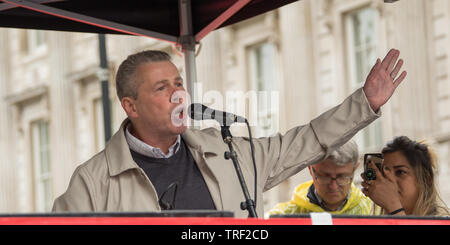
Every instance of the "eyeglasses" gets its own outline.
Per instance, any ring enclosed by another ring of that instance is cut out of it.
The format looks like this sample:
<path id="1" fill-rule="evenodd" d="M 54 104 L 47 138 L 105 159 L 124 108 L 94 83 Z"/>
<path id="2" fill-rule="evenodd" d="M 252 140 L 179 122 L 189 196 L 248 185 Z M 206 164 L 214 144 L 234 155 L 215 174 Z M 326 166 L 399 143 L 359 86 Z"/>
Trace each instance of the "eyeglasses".
<path id="1" fill-rule="evenodd" d="M 318 175 L 313 167 L 311 167 L 312 170 L 314 174 L 314 177 L 320 185 L 326 185 L 330 184 L 332 180 L 335 180 L 338 185 L 341 186 L 345 186 L 351 183 L 353 178 L 353 176 L 341 176 L 336 178 L 332 178 L 328 176 L 324 176 Z"/>

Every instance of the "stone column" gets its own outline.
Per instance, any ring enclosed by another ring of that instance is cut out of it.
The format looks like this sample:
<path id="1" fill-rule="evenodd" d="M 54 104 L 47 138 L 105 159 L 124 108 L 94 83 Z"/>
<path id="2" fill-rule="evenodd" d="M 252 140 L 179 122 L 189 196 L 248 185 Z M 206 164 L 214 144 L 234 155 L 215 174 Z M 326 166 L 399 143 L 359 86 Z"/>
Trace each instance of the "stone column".
<path id="1" fill-rule="evenodd" d="M 9 39 L 9 30 L 2 29 L 4 30 L 0 30 L 0 48 L 2 51 L 2 56 L 0 56 L 0 115 L 2 115 L 0 118 L 0 194 L 0 213 L 16 212 L 18 204 L 17 195 L 17 181 L 16 172 L 14 166 L 15 163 L 10 159 L 15 159 L 10 154 L 11 150 L 12 124 L 12 117 L 11 112 L 9 109 L 8 101 L 5 99 L 8 94 L 9 88 L 8 84 L 10 80 L 10 54 Z"/>
<path id="2" fill-rule="evenodd" d="M 73 84 L 67 79 L 68 71 L 71 60 L 71 56 L 69 50 L 69 34 L 62 32 L 48 32 L 49 52 L 49 65 L 51 69 L 49 76 L 49 106 L 50 124 L 49 126 L 51 151 L 51 165 L 53 189 L 53 195 L 55 199 L 66 190 L 75 165 L 76 157 L 76 146 L 74 118 L 74 103 L 78 103 L 73 99 Z"/>

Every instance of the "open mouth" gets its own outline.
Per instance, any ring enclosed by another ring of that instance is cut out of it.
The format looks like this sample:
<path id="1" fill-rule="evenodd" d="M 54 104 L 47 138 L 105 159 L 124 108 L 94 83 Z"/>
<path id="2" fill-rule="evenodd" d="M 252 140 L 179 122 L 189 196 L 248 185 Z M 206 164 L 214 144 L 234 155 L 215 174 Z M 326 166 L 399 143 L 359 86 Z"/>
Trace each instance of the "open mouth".
<path id="1" fill-rule="evenodd" d="M 178 107 L 177 107 L 173 110 L 172 114 L 176 116 L 180 119 L 184 118 L 184 108 L 180 106 Z"/>
<path id="2" fill-rule="evenodd" d="M 184 106 L 178 106 L 172 111 L 171 115 L 172 123 L 173 125 L 178 127 L 183 125 L 184 123 L 185 125 L 185 115 L 186 115 Z"/>

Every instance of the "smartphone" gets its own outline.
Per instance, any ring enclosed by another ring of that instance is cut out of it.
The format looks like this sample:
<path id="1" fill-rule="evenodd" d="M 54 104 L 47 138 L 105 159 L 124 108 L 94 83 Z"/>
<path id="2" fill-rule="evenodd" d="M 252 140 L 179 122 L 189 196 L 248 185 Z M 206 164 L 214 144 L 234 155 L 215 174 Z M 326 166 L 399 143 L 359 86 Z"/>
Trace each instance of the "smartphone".
<path id="1" fill-rule="evenodd" d="M 368 153 L 364 155 L 364 176 L 365 176 L 367 180 L 375 180 L 376 178 L 376 174 L 375 170 L 371 169 L 368 165 L 369 165 L 369 162 L 373 162 L 382 174 L 384 172 L 382 171 L 383 165 L 383 157 L 381 153 Z"/>

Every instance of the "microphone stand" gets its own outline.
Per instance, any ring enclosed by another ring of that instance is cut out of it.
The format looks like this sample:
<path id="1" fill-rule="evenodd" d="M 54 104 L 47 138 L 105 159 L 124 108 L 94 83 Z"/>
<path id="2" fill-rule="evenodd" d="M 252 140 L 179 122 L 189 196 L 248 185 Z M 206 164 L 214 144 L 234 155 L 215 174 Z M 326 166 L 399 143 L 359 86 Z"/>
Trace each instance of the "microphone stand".
<path id="1" fill-rule="evenodd" d="M 240 206 L 242 210 L 243 210 L 247 209 L 249 213 L 249 217 L 254 217 L 256 218 L 257 216 L 255 208 L 255 203 L 251 198 L 249 193 L 237 158 L 237 154 L 234 150 L 234 149 L 232 145 L 232 136 L 228 126 L 221 126 L 221 131 L 224 142 L 228 145 L 230 151 L 226 151 L 224 155 L 225 159 L 229 160 L 230 159 L 231 159 L 235 168 L 245 199 L 245 202 L 241 202 Z"/>

